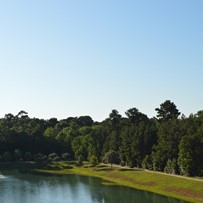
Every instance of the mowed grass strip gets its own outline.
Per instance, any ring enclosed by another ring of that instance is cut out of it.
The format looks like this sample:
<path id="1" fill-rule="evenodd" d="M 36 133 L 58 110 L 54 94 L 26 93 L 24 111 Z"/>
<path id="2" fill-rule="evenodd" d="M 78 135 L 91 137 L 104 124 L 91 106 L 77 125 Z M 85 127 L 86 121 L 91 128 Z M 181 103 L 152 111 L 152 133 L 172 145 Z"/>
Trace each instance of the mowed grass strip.
<path id="1" fill-rule="evenodd" d="M 88 163 L 87 163 L 81 167 L 77 167 L 74 162 L 71 163 L 55 163 L 48 166 L 40 169 L 34 170 L 41 173 L 62 174 L 60 175 L 67 174 L 75 174 L 89 176 L 99 177 L 117 184 L 137 189 L 144 190 L 176 198 L 195 203 L 203 203 L 203 180 L 195 179 L 196 178 L 190 179 L 178 176 L 168 175 L 163 173 L 159 173 L 141 170 L 123 168 L 121 167 L 113 167 L 113 169 L 106 165 L 101 164 L 95 167 L 90 167 Z"/>

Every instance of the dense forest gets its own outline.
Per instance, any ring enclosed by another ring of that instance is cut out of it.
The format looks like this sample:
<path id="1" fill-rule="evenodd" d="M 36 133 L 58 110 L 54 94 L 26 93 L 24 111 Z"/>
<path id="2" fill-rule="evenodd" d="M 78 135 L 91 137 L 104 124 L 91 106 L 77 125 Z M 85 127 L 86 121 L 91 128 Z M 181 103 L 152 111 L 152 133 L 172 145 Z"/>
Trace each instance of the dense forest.
<path id="1" fill-rule="evenodd" d="M 117 110 L 112 110 L 108 118 L 101 122 L 94 122 L 90 116 L 71 117 L 61 120 L 54 118 L 47 120 L 35 118 L 29 118 L 27 112 L 21 111 L 16 115 L 9 113 L 5 115 L 5 117 L 0 119 L 0 162 L 21 161 L 51 161 L 80 159 L 89 160 L 93 157 L 100 162 L 104 161 L 104 156 L 112 150 L 118 155 L 117 164 L 126 165 L 130 167 L 141 167 L 149 170 L 164 171 L 168 173 L 173 173 L 192 176 L 203 176 L 203 111 L 200 111 L 187 117 L 180 113 L 175 104 L 169 100 L 165 100 L 159 107 L 155 109 L 157 113 L 156 117 L 150 118 L 146 115 L 142 113 L 136 108 L 131 108 L 125 112 L 126 117 L 122 117 Z"/>

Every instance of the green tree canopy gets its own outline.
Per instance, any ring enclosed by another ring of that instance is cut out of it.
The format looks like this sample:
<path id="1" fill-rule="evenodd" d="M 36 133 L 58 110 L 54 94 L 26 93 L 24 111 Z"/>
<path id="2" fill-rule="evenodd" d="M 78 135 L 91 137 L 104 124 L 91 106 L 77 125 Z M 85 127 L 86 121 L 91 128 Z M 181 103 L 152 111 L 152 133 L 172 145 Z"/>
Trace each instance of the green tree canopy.
<path id="1" fill-rule="evenodd" d="M 179 110 L 177 109 L 175 104 L 169 100 L 167 100 L 159 106 L 161 107 L 159 108 L 154 109 L 157 111 L 157 118 L 160 120 L 166 120 L 177 119 L 180 114 Z"/>
<path id="2" fill-rule="evenodd" d="M 111 169 L 112 167 L 113 162 L 115 164 L 119 163 L 119 157 L 117 153 L 115 151 L 111 150 L 105 154 L 104 158 L 105 162 L 112 164 L 111 165 Z"/>

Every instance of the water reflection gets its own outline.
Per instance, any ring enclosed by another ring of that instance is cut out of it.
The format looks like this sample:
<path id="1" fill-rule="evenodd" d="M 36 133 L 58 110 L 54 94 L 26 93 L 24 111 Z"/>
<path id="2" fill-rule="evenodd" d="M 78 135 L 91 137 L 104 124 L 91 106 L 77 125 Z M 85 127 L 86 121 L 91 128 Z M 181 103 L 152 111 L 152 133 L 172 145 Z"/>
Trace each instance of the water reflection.
<path id="1" fill-rule="evenodd" d="M 96 178 L 79 176 L 75 175 L 61 176 L 42 176 L 25 174 L 21 174 L 16 171 L 8 172 L 10 171 L 4 171 L 3 173 L 6 178 L 0 180 L 0 203 L 47 203 L 91 203 L 185 203 L 185 202 L 150 193 L 119 186 L 112 186 L 102 185 L 102 180 Z"/>

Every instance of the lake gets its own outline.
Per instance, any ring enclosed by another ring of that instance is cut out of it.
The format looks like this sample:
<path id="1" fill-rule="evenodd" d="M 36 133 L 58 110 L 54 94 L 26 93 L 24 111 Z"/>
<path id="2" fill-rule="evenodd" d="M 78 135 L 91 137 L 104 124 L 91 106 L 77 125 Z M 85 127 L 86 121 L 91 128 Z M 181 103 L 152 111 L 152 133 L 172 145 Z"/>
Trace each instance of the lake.
<path id="1" fill-rule="evenodd" d="M 133 189 L 126 187 L 119 186 L 105 185 L 103 180 L 97 178 L 80 176 L 76 175 L 58 176 L 46 176 L 26 174 L 20 173 L 17 171 L 0 171 L 0 203 L 186 203 L 186 202 L 166 197 L 143 191 Z"/>

